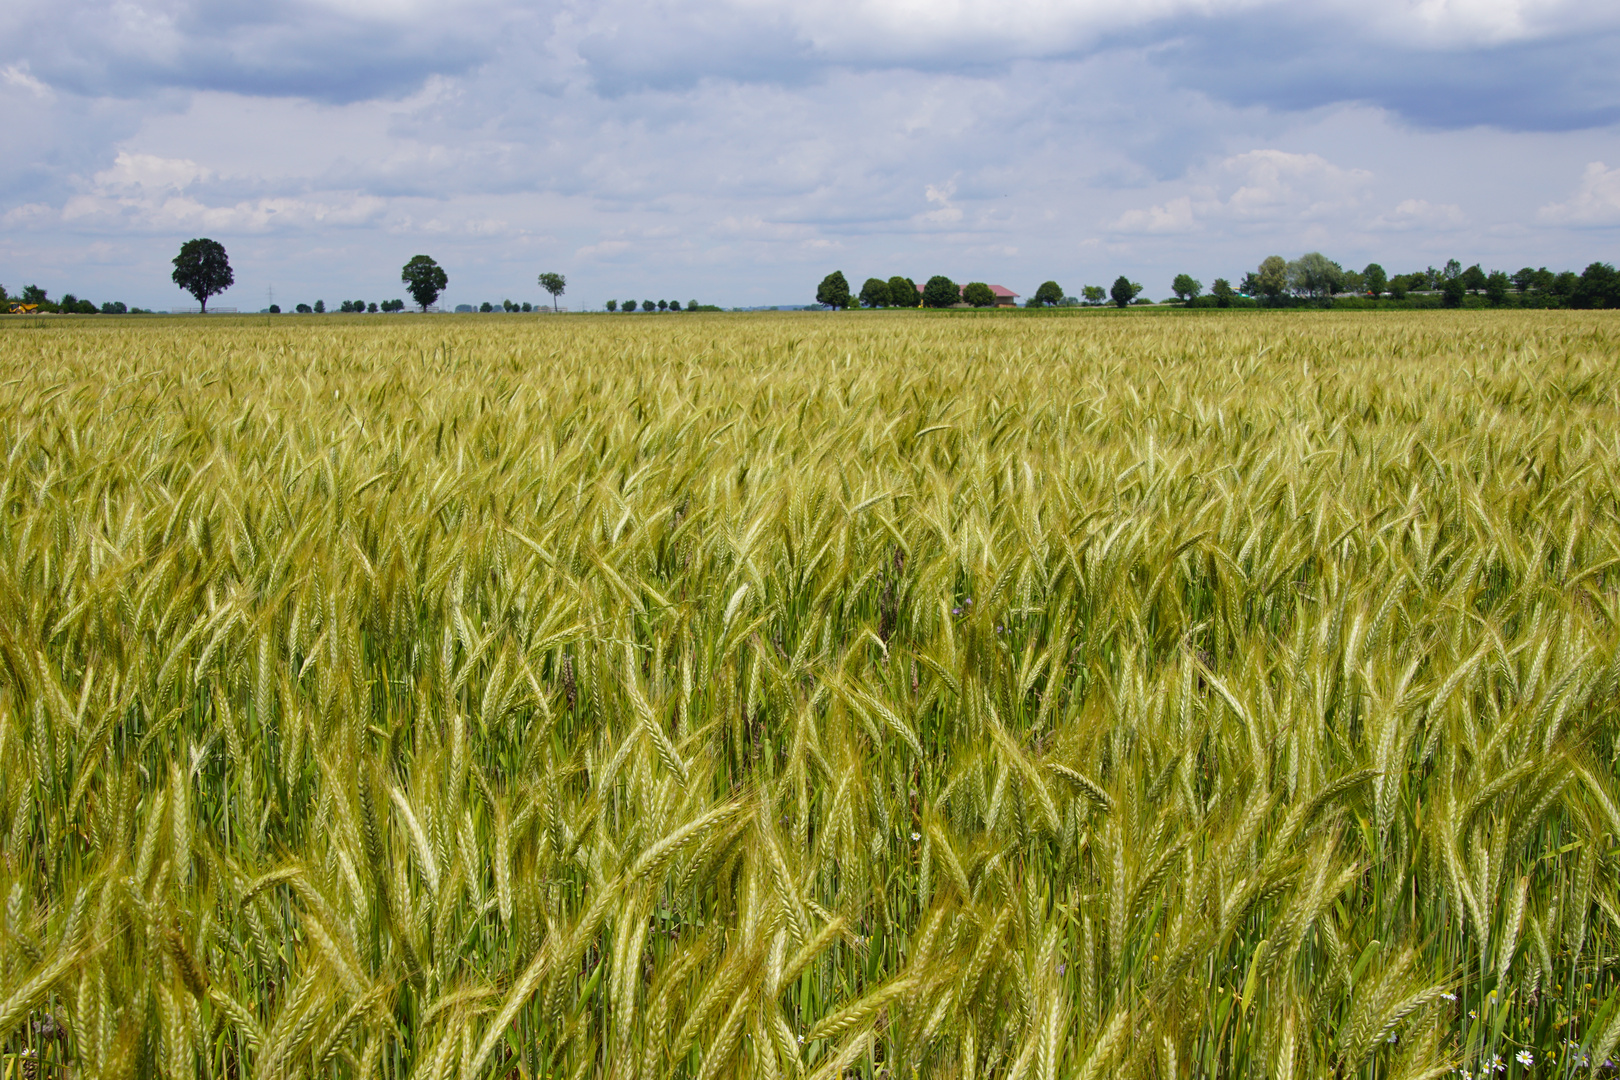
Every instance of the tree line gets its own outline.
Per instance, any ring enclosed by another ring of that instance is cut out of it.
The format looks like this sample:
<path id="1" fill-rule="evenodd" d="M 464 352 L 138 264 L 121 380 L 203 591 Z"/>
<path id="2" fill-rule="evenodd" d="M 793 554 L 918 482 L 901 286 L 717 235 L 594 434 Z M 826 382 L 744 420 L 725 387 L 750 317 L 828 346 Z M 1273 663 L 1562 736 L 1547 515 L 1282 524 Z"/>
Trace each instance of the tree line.
<path id="1" fill-rule="evenodd" d="M 1611 263 L 1591 262 L 1582 273 L 1525 267 L 1511 273 L 1501 270 L 1486 271 L 1479 262 L 1465 268 L 1456 258 L 1437 269 L 1433 266 L 1391 276 L 1375 261 L 1359 271 L 1346 268 L 1319 252 L 1310 252 L 1290 261 L 1273 254 L 1241 277 L 1236 288 L 1225 278 L 1216 278 L 1207 297 L 1200 282 L 1187 274 L 1178 274 L 1171 286 L 1177 300 L 1189 306 L 1210 307 L 1251 306 L 1417 306 L 1459 307 L 1620 308 L 1620 274 Z"/>

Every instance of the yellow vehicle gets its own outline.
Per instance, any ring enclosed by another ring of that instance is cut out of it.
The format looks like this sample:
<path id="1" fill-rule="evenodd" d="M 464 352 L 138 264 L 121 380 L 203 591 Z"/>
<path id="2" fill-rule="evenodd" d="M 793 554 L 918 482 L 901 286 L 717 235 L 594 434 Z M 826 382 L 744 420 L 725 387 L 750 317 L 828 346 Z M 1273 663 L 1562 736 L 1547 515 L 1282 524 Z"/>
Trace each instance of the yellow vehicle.
<path id="1" fill-rule="evenodd" d="M 38 304 L 29 303 L 25 304 L 21 303 L 17 303 L 10 306 L 9 313 L 14 314 L 28 314 L 37 312 L 38 308 Z"/>

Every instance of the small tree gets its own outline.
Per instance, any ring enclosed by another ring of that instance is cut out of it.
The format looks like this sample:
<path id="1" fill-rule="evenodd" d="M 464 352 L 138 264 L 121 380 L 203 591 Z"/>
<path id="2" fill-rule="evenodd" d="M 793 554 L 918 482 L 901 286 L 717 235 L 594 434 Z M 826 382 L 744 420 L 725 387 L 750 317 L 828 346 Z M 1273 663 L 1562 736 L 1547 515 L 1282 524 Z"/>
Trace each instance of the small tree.
<path id="1" fill-rule="evenodd" d="M 961 296 L 963 301 L 974 307 L 990 307 L 995 305 L 996 301 L 995 295 L 986 282 L 971 282 L 962 289 Z"/>
<path id="2" fill-rule="evenodd" d="M 1086 303 L 1092 305 L 1101 305 L 1107 298 L 1107 292 L 1101 285 L 1087 285 L 1082 288 L 1082 294 Z"/>
<path id="3" fill-rule="evenodd" d="M 618 307 L 618 301 L 614 299 L 611 299 L 606 302 L 605 308 L 609 313 L 616 312 Z"/>
<path id="4" fill-rule="evenodd" d="M 1388 277 L 1383 267 L 1376 263 L 1369 263 L 1362 272 L 1365 287 L 1368 294 L 1374 298 L 1379 297 L 1388 287 Z"/>
<path id="5" fill-rule="evenodd" d="M 841 271 L 835 271 L 825 277 L 818 287 L 815 296 L 816 303 L 837 310 L 847 308 L 851 301 L 851 292 L 847 280 Z"/>
<path id="6" fill-rule="evenodd" d="M 889 306 L 904 308 L 917 308 L 920 304 L 920 292 L 915 284 L 911 279 L 901 276 L 893 276 L 888 280 Z"/>
<path id="7" fill-rule="evenodd" d="M 492 304 L 487 301 L 481 303 L 478 309 L 480 313 L 490 313 L 494 311 Z"/>
<path id="8" fill-rule="evenodd" d="M 663 312 L 668 311 L 668 300 L 660 299 L 657 303 L 658 311 Z"/>
<path id="9" fill-rule="evenodd" d="M 403 267 L 401 279 L 407 286 L 408 290 L 423 312 L 436 301 L 448 284 L 447 274 L 430 256 L 416 255 Z"/>
<path id="10" fill-rule="evenodd" d="M 1224 278 L 1216 278 L 1211 288 L 1211 294 L 1215 299 L 1218 307 L 1225 308 L 1230 306 L 1234 295 L 1234 291 L 1230 283 Z"/>
<path id="11" fill-rule="evenodd" d="M 545 271 L 538 276 L 538 284 L 553 297 L 554 314 L 557 310 L 557 298 L 564 294 L 566 286 L 566 279 L 564 275 Z"/>
<path id="12" fill-rule="evenodd" d="M 952 307 L 961 301 L 961 290 L 948 276 L 936 275 L 925 284 L 922 295 L 922 305 L 929 308 L 940 309 Z"/>
<path id="13" fill-rule="evenodd" d="M 318 299 L 314 305 L 314 313 L 321 314 L 326 313 L 326 307 L 323 300 Z"/>
<path id="14" fill-rule="evenodd" d="M 1062 288 L 1054 281 L 1048 280 L 1039 286 L 1027 306 L 1054 306 L 1060 304 L 1064 295 Z"/>
<path id="15" fill-rule="evenodd" d="M 687 308 L 688 311 L 692 311 L 698 309 L 700 306 L 698 301 L 694 299 L 688 301 Z"/>
<path id="16" fill-rule="evenodd" d="M 1405 300 L 1410 289 L 1410 278 L 1406 275 L 1396 275 L 1388 281 L 1388 291 L 1392 299 L 1399 301 Z"/>
<path id="17" fill-rule="evenodd" d="M 1131 282 L 1127 277 L 1120 275 L 1110 289 L 1109 295 L 1115 305 L 1120 308 L 1126 308 L 1142 290 L 1142 285 Z"/>
<path id="18" fill-rule="evenodd" d="M 205 314 L 208 297 L 222 292 L 234 283 L 234 276 L 224 247 L 213 239 L 201 238 L 185 242 L 173 262 L 172 280 L 183 290 L 195 296 Z"/>
<path id="19" fill-rule="evenodd" d="M 1172 290 L 1178 299 L 1185 303 L 1190 302 L 1198 296 L 1202 289 L 1202 283 L 1183 272 L 1175 277 L 1172 284 Z"/>
<path id="20" fill-rule="evenodd" d="M 670 311 L 675 312 L 680 312 L 682 309 L 682 304 L 678 301 L 670 301 Z"/>
<path id="21" fill-rule="evenodd" d="M 295 312 L 301 314 L 309 314 L 312 310 L 309 304 L 303 303 L 298 303 L 295 308 Z"/>
<path id="22" fill-rule="evenodd" d="M 891 301 L 889 283 L 882 279 L 874 278 L 868 278 L 863 285 L 859 295 L 860 304 L 872 308 L 889 306 Z"/>
<path id="23" fill-rule="evenodd" d="M 1343 280 L 1343 269 L 1320 252 L 1310 252 L 1287 264 L 1287 284 L 1296 294 L 1314 297 L 1330 297 L 1339 290 Z"/>
<path id="24" fill-rule="evenodd" d="M 1443 305 L 1452 308 L 1461 307 L 1467 290 L 1460 274 L 1454 277 L 1447 278 L 1441 288 Z"/>
<path id="25" fill-rule="evenodd" d="M 1480 264 L 1476 263 L 1464 270 L 1460 276 L 1465 288 L 1472 292 L 1482 291 L 1486 288 L 1487 280 L 1487 275 Z"/>

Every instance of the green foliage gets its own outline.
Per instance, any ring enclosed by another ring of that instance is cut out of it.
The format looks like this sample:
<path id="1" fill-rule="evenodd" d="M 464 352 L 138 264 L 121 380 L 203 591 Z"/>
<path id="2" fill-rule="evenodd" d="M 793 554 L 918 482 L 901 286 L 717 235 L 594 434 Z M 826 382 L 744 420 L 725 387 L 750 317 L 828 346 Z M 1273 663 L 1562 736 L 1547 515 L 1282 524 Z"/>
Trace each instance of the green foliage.
<path id="1" fill-rule="evenodd" d="M 1202 290 L 1202 283 L 1187 274 L 1183 273 L 1176 276 L 1172 285 L 1172 290 L 1178 300 L 1185 302 L 1195 299 Z"/>
<path id="2" fill-rule="evenodd" d="M 888 282 L 889 292 L 889 301 L 891 306 L 913 308 L 920 306 L 920 293 L 912 279 L 900 276 L 895 276 L 890 278 Z"/>
<path id="3" fill-rule="evenodd" d="M 566 279 L 564 275 L 553 272 L 544 272 L 538 275 L 538 283 L 553 299 L 554 313 L 557 309 L 557 298 L 564 294 L 566 287 Z"/>
<path id="4" fill-rule="evenodd" d="M 1362 272 L 1363 282 L 1367 293 L 1374 298 L 1381 296 L 1388 288 L 1389 282 L 1388 276 L 1383 267 L 1377 263 L 1369 263 Z"/>
<path id="5" fill-rule="evenodd" d="M 922 306 L 935 309 L 949 308 L 962 302 L 961 288 L 947 276 L 937 275 L 930 278 L 923 288 L 922 297 Z"/>
<path id="6" fill-rule="evenodd" d="M 1218 317 L 973 319 L 483 320 L 373 320 L 72 323 L 0 336 L 0 437 L 8 448 L 0 522 L 0 1049 L 14 1076 L 426 1078 L 1037 1077 L 1411 1077 L 1503 1065 L 1502 1078 L 1583 1075 L 1620 1040 L 1616 699 L 1620 699 L 1620 522 L 1613 511 L 1620 329 L 1606 313 L 1485 312 Z"/>
<path id="7" fill-rule="evenodd" d="M 1260 295 L 1273 300 L 1282 296 L 1289 289 L 1289 264 L 1279 256 L 1273 255 L 1266 258 L 1262 261 L 1255 276 L 1254 285 Z"/>
<path id="8" fill-rule="evenodd" d="M 815 299 L 817 304 L 840 310 L 847 308 L 851 305 L 852 299 L 848 282 L 841 271 L 835 271 L 823 279 L 816 291 Z"/>
<path id="9" fill-rule="evenodd" d="M 1316 298 L 1329 298 L 1340 289 L 1344 279 L 1344 272 L 1340 265 L 1319 252 L 1310 252 L 1287 264 L 1287 286 L 1295 295 Z"/>
<path id="10" fill-rule="evenodd" d="M 869 308 L 886 307 L 891 304 L 891 295 L 888 282 L 877 278 L 868 278 L 863 285 L 859 297 L 861 304 Z"/>
<path id="11" fill-rule="evenodd" d="M 1065 295 L 1061 287 L 1054 281 L 1048 280 L 1039 286 L 1028 306 L 1055 306 L 1061 303 Z"/>
<path id="12" fill-rule="evenodd" d="M 1102 286 L 1085 285 L 1081 291 L 1086 304 L 1100 305 L 1109 297 L 1106 291 Z"/>
<path id="13" fill-rule="evenodd" d="M 448 284 L 447 274 L 430 256 L 417 255 L 412 257 L 402 269 L 401 281 L 407 285 L 407 290 L 423 312 L 436 301 Z"/>
<path id="14" fill-rule="evenodd" d="M 1109 297 L 1116 306 L 1122 308 L 1127 307 L 1141 292 L 1143 288 L 1140 284 L 1131 282 L 1126 276 L 1120 275 L 1109 290 Z"/>
<path id="15" fill-rule="evenodd" d="M 987 283 L 979 282 L 972 282 L 963 287 L 960 295 L 962 300 L 974 307 L 990 307 L 996 305 L 996 296 Z"/>
<path id="16" fill-rule="evenodd" d="M 208 298 L 222 292 L 234 283 L 234 274 L 230 266 L 225 248 L 219 242 L 206 238 L 199 238 L 184 242 L 173 262 L 174 269 L 171 276 L 174 283 L 197 299 L 204 313 Z"/>
<path id="17" fill-rule="evenodd" d="M 1236 294 L 1231 285 L 1225 278 L 1216 278 L 1211 289 L 1211 293 L 1217 305 L 1223 308 L 1230 307 Z"/>

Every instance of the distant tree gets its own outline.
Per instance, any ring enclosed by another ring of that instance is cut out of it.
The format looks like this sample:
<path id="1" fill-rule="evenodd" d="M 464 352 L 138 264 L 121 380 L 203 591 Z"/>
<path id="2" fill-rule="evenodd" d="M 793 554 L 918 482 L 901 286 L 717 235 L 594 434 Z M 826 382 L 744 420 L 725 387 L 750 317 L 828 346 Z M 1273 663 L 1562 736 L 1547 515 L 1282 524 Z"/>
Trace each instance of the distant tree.
<path id="1" fill-rule="evenodd" d="M 523 302 L 521 306 L 521 311 L 525 313 L 530 313 L 533 311 L 533 307 L 530 302 Z"/>
<path id="2" fill-rule="evenodd" d="M 687 311 L 692 311 L 698 309 L 700 306 L 697 300 L 693 299 L 688 301 L 687 306 Z"/>
<path id="3" fill-rule="evenodd" d="M 540 286 L 553 297 L 554 312 L 558 311 L 556 299 L 565 292 L 566 284 L 566 279 L 564 275 L 550 272 L 540 273 L 537 280 Z"/>
<path id="4" fill-rule="evenodd" d="M 478 309 L 480 313 L 492 313 L 494 309 L 492 304 L 487 301 L 481 303 Z"/>
<path id="5" fill-rule="evenodd" d="M 1457 280 L 1463 273 L 1463 269 L 1459 261 L 1454 258 L 1447 261 L 1443 269 L 1437 273 L 1431 266 L 1428 275 L 1432 284 L 1441 284 L 1446 281 Z"/>
<path id="6" fill-rule="evenodd" d="M 1388 283 L 1388 291 L 1391 297 L 1398 301 L 1406 299 L 1409 290 L 1410 278 L 1405 274 L 1392 277 Z"/>
<path id="7" fill-rule="evenodd" d="M 670 301 L 670 311 L 675 312 L 680 312 L 682 309 L 682 304 L 678 301 Z"/>
<path id="8" fill-rule="evenodd" d="M 46 290 L 33 284 L 24 287 L 21 300 L 25 304 L 43 304 L 48 302 L 48 295 Z"/>
<path id="9" fill-rule="evenodd" d="M 1362 272 L 1367 293 L 1375 298 L 1381 295 L 1388 288 L 1388 277 L 1383 267 L 1376 263 L 1369 263 Z"/>
<path id="10" fill-rule="evenodd" d="M 303 303 L 298 303 L 295 308 L 295 312 L 301 314 L 309 314 L 312 310 L 309 304 Z"/>
<path id="11" fill-rule="evenodd" d="M 1082 288 L 1082 294 L 1086 303 L 1092 305 L 1101 305 L 1107 298 L 1107 291 L 1101 286 L 1087 285 Z"/>
<path id="12" fill-rule="evenodd" d="M 1444 306 L 1451 308 L 1461 307 L 1463 300 L 1466 295 L 1467 289 L 1460 274 L 1456 276 L 1447 278 L 1441 286 L 1442 300 Z"/>
<path id="13" fill-rule="evenodd" d="M 318 299 L 314 305 L 314 313 L 321 314 L 326 313 L 326 307 L 323 300 Z"/>
<path id="14" fill-rule="evenodd" d="M 911 279 L 901 276 L 892 276 L 888 282 L 889 302 L 892 307 L 913 308 L 920 306 L 920 294 L 915 284 Z"/>
<path id="15" fill-rule="evenodd" d="M 621 305 L 621 309 L 626 312 L 632 312 L 636 311 L 638 306 L 637 301 L 632 299 L 630 300 L 625 300 Z"/>
<path id="16" fill-rule="evenodd" d="M 1237 287 L 1238 292 L 1246 296 L 1254 297 L 1260 295 L 1256 271 L 1247 271 L 1241 279 Z"/>
<path id="17" fill-rule="evenodd" d="M 379 305 L 375 302 L 372 302 L 367 305 L 367 313 L 377 313 L 379 309 Z"/>
<path id="18" fill-rule="evenodd" d="M 1503 305 L 1506 301 L 1511 282 L 1507 274 L 1501 271 L 1494 271 L 1487 276 L 1484 291 L 1491 304 L 1498 307 Z"/>
<path id="19" fill-rule="evenodd" d="M 1365 278 L 1362 272 L 1346 269 L 1343 273 L 1339 291 L 1356 295 L 1363 295 L 1366 290 Z"/>
<path id="20" fill-rule="evenodd" d="M 1595 262 L 1587 266 L 1580 276 L 1579 283 L 1572 297 L 1573 306 L 1585 308 L 1609 308 L 1620 307 L 1620 273 L 1611 263 Z"/>
<path id="21" fill-rule="evenodd" d="M 424 312 L 436 301 L 448 284 L 447 274 L 430 256 L 416 255 L 403 267 L 401 278 L 414 300 Z"/>
<path id="22" fill-rule="evenodd" d="M 77 313 L 78 298 L 72 293 L 66 293 L 57 303 L 57 307 L 60 313 L 67 314 L 72 314 Z"/>
<path id="23" fill-rule="evenodd" d="M 1572 271 L 1563 271 L 1553 276 L 1547 291 L 1567 302 L 1572 300 L 1578 292 L 1581 278 Z"/>
<path id="24" fill-rule="evenodd" d="M 835 271 L 825 277 L 818 287 L 815 296 L 816 304 L 839 310 L 849 307 L 851 302 L 851 293 L 848 282 L 841 271 Z"/>
<path id="25" fill-rule="evenodd" d="M 645 312 L 651 312 L 655 310 L 657 306 L 655 301 L 649 300 L 643 300 L 641 303 L 641 309 Z"/>
<path id="26" fill-rule="evenodd" d="M 1039 286 L 1028 306 L 1054 306 L 1060 304 L 1065 294 L 1060 286 L 1054 281 L 1048 280 Z"/>
<path id="27" fill-rule="evenodd" d="M 862 286 L 859 296 L 860 303 L 868 308 L 886 307 L 890 305 L 890 294 L 889 283 L 883 279 L 873 278 L 868 278 Z"/>
<path id="28" fill-rule="evenodd" d="M 1273 255 L 1263 260 L 1255 275 L 1254 285 L 1259 294 L 1273 301 L 1277 300 L 1287 291 L 1289 284 L 1288 268 L 1289 264 L 1279 256 Z"/>
<path id="29" fill-rule="evenodd" d="M 618 307 L 618 301 L 614 299 L 611 299 L 606 302 L 606 311 L 611 313 L 617 311 Z"/>
<path id="30" fill-rule="evenodd" d="M 518 305 L 509 299 L 503 299 L 502 304 L 502 310 L 507 313 L 511 313 L 519 310 Z"/>
<path id="31" fill-rule="evenodd" d="M 1172 284 L 1172 290 L 1178 299 L 1184 302 L 1189 302 L 1197 297 L 1202 289 L 1202 283 L 1183 272 L 1175 277 Z"/>
<path id="32" fill-rule="evenodd" d="M 1297 294 L 1312 297 L 1330 297 L 1339 290 L 1343 280 L 1343 271 L 1340 265 L 1318 252 L 1310 252 L 1287 264 L 1288 287 Z"/>
<path id="33" fill-rule="evenodd" d="M 1224 278 L 1216 278 L 1211 288 L 1211 294 L 1215 299 L 1218 307 L 1225 308 L 1230 306 L 1234 295 L 1234 291 L 1230 283 Z"/>
<path id="34" fill-rule="evenodd" d="M 175 284 L 196 298 L 205 313 L 207 298 L 222 292 L 234 283 L 234 276 L 224 247 L 212 239 L 200 238 L 185 242 L 173 262 L 174 270 L 171 276 Z"/>
<path id="35" fill-rule="evenodd" d="M 279 305 L 271 303 L 267 311 L 272 314 L 280 314 L 281 312 Z M 120 309 L 124 306 L 121 303 L 117 305 Z"/>
<path id="36" fill-rule="evenodd" d="M 658 310 L 661 312 L 667 311 L 668 307 L 668 300 L 660 299 L 657 303 Z"/>
<path id="37" fill-rule="evenodd" d="M 962 300 L 974 307 L 991 307 L 996 305 L 996 296 L 987 283 L 979 282 L 972 282 L 964 286 L 961 292 Z"/>
<path id="38" fill-rule="evenodd" d="M 1127 277 L 1120 275 L 1109 289 L 1109 297 L 1118 308 L 1126 308 L 1142 290 L 1142 285 L 1131 282 Z"/>
<path id="39" fill-rule="evenodd" d="M 1487 276 L 1479 263 L 1470 266 L 1458 276 L 1466 289 L 1472 292 L 1479 292 L 1486 288 Z"/>
<path id="40" fill-rule="evenodd" d="M 353 302 L 346 300 L 341 302 L 340 313 L 351 313 L 353 310 Z"/>
<path id="41" fill-rule="evenodd" d="M 1511 280 L 1517 292 L 1524 294 L 1532 287 L 1536 279 L 1536 271 L 1527 266 L 1522 268 L 1511 276 Z"/>
<path id="42" fill-rule="evenodd" d="M 922 303 L 924 307 L 938 309 L 949 308 L 962 301 L 960 288 L 949 277 L 937 275 L 930 278 L 923 288 Z"/>

